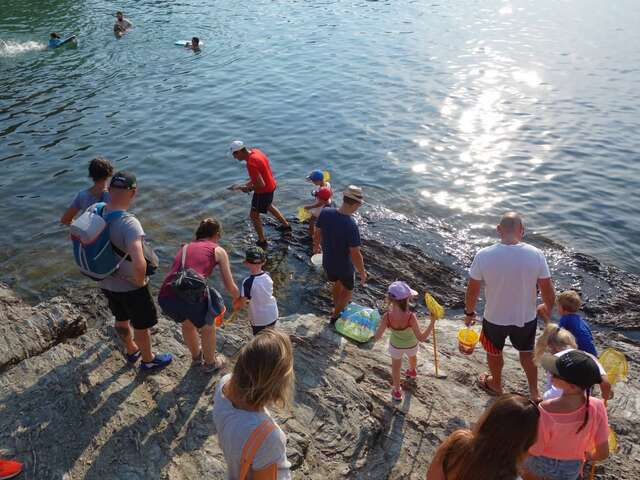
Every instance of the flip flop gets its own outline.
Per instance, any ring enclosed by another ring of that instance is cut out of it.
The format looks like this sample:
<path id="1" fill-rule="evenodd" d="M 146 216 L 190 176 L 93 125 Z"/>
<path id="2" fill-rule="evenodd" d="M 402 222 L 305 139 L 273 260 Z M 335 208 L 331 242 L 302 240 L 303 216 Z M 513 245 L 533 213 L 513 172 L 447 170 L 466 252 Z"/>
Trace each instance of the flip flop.
<path id="1" fill-rule="evenodd" d="M 491 396 L 498 396 L 502 394 L 489 386 L 488 379 L 491 378 L 491 374 L 486 372 L 480 375 L 478 379 L 478 386 Z"/>

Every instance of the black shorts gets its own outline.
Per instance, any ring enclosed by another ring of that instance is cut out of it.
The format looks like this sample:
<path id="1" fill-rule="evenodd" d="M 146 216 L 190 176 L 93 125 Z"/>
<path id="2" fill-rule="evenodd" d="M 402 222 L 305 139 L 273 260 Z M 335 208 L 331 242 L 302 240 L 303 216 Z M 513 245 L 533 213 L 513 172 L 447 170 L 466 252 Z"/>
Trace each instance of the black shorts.
<path id="1" fill-rule="evenodd" d="M 262 214 L 267 213 L 269 208 L 273 202 L 274 192 L 264 193 L 258 193 L 254 192 L 253 197 L 252 195 L 251 209 L 256 211 Z"/>
<path id="2" fill-rule="evenodd" d="M 252 331 L 254 336 L 255 336 L 261 331 L 265 329 L 272 328 L 274 328 L 277 322 L 277 320 L 275 320 L 275 321 L 267 325 L 257 326 L 252 325 Z"/>
<path id="3" fill-rule="evenodd" d="M 108 301 L 109 307 L 117 322 L 124 321 L 130 321 L 132 327 L 139 330 L 150 328 L 157 324 L 158 318 L 157 310 L 148 285 L 135 290 L 124 292 L 115 292 L 103 289 L 102 290 Z"/>
<path id="4" fill-rule="evenodd" d="M 504 347 L 506 338 L 509 338 L 514 348 L 520 352 L 532 352 L 534 349 L 537 326 L 537 319 L 527 322 L 523 327 L 513 326 L 506 326 L 496 325 L 483 318 L 482 329 L 480 339 L 484 349 L 488 354 L 495 355 L 500 355 Z"/>
<path id="5" fill-rule="evenodd" d="M 335 282 L 339 281 L 346 289 L 350 291 L 354 290 L 355 282 L 355 272 L 348 274 L 334 274 L 325 270 L 327 277 L 330 282 Z"/>

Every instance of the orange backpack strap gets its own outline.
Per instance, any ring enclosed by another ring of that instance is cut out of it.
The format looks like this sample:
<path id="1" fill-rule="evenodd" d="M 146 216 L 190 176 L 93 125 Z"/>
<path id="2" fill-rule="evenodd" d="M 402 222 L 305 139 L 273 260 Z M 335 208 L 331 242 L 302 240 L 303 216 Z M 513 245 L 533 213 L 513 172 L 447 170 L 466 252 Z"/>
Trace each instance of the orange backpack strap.
<path id="1" fill-rule="evenodd" d="M 256 453 L 266 438 L 276 427 L 275 423 L 270 419 L 265 419 L 252 433 L 246 441 L 242 451 L 240 475 L 240 480 L 244 480 L 246 479 L 253 462 Z"/>

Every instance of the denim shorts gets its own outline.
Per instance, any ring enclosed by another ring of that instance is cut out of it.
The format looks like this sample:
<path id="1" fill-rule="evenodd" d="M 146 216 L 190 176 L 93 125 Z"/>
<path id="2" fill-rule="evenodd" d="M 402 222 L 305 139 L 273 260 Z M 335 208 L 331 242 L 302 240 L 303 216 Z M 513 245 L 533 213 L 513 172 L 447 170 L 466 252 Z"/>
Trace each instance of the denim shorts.
<path id="1" fill-rule="evenodd" d="M 197 328 L 201 328 L 206 325 L 210 326 L 214 324 L 215 317 L 223 313 L 225 307 L 221 296 L 213 287 L 209 287 L 210 291 L 211 309 L 209 309 L 209 303 L 206 297 L 200 302 L 196 303 L 190 303 L 178 297 L 171 295 L 158 297 L 158 302 L 164 314 L 176 322 L 181 323 L 188 319 Z"/>
<path id="2" fill-rule="evenodd" d="M 582 468 L 582 461 L 578 460 L 562 460 L 541 456 L 529 456 L 524 463 L 524 467 L 532 473 L 540 477 L 550 480 L 576 480 L 580 475 Z"/>

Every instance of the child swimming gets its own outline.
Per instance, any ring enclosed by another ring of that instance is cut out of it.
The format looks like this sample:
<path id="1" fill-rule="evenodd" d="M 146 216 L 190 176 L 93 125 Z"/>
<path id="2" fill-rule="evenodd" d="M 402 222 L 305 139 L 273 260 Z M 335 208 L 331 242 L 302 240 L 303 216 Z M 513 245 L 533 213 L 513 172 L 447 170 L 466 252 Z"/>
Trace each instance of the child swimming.
<path id="1" fill-rule="evenodd" d="M 199 37 L 192 37 L 191 41 L 185 44 L 185 48 L 188 48 L 195 51 L 200 49 L 200 41 Z"/>
<path id="2" fill-rule="evenodd" d="M 48 42 L 48 48 L 55 48 L 59 46 L 62 42 L 62 40 L 59 34 L 55 32 L 50 33 L 50 38 Z"/>

